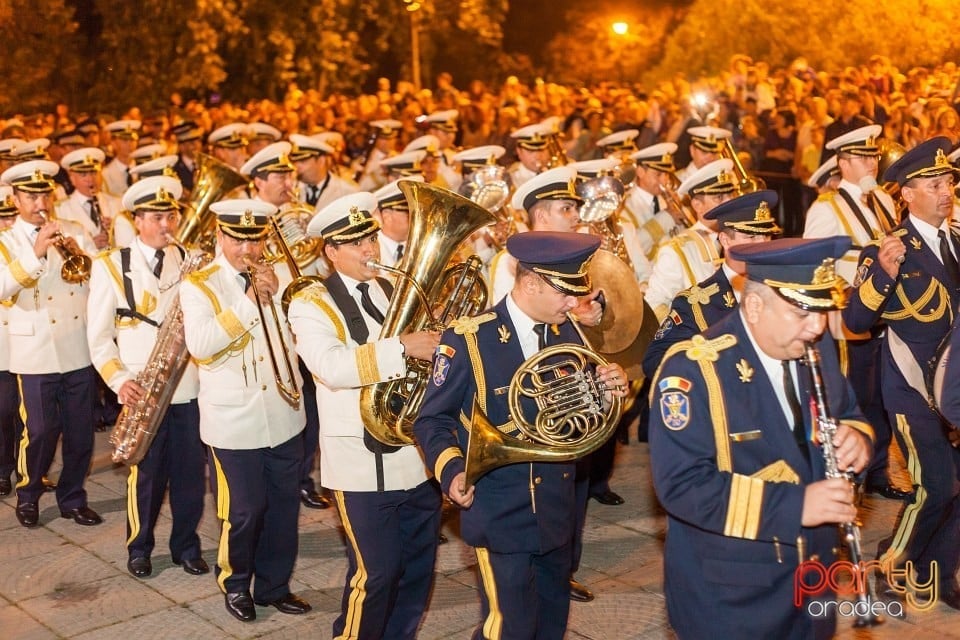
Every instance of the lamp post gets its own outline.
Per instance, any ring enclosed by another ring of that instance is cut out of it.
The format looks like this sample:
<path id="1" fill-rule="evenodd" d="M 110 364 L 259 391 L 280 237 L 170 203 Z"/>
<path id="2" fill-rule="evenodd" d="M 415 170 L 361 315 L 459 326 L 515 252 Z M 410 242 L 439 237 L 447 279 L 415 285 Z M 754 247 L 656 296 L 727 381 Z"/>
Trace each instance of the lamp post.
<path id="1" fill-rule="evenodd" d="M 410 18 L 411 68 L 412 81 L 417 92 L 421 87 L 420 58 L 419 33 L 419 11 L 422 5 L 418 0 L 404 0 L 406 10 L 409 14 Z"/>

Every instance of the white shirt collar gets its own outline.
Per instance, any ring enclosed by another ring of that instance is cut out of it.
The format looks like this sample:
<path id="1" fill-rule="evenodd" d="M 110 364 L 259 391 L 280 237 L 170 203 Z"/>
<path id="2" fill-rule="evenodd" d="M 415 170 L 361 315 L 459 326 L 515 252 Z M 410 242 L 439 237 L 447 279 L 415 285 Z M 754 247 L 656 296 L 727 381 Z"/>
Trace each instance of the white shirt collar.
<path id="1" fill-rule="evenodd" d="M 857 185 L 847 180 L 842 179 L 838 187 L 848 192 L 855 201 L 859 201 L 863 194 L 861 188 Z"/>
<path id="2" fill-rule="evenodd" d="M 793 414 L 787 401 L 784 390 L 782 361 L 768 355 L 762 350 L 753 337 L 751 329 L 741 311 L 741 317 L 747 336 L 775 392 L 788 426 L 792 426 Z M 795 382 L 798 373 L 797 366 L 793 365 L 792 370 Z"/>
<path id="3" fill-rule="evenodd" d="M 949 239 L 950 237 L 950 231 L 948 221 L 944 220 L 940 227 L 935 227 L 924 221 L 910 213 L 909 218 L 919 234 L 937 257 L 940 257 L 938 231 L 943 230 Z"/>
<path id="4" fill-rule="evenodd" d="M 525 358 L 528 358 L 538 352 L 539 338 L 535 331 L 535 325 L 542 324 L 531 318 L 524 312 L 522 311 L 513 298 L 512 292 L 507 294 L 506 299 L 506 304 L 508 312 L 517 334 Z"/>

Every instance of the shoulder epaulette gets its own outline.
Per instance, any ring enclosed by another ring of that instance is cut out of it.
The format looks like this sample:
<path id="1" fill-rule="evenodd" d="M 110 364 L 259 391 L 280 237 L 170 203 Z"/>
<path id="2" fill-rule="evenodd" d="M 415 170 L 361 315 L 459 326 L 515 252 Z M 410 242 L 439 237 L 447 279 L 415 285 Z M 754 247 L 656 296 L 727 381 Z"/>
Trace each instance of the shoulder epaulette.
<path id="1" fill-rule="evenodd" d="M 708 339 L 700 335 L 696 335 L 688 341 L 683 342 L 685 354 L 689 360 L 697 362 L 703 360 L 716 361 L 720 352 L 737 344 L 737 338 L 732 334 L 725 334 L 713 339 Z"/>
<path id="2" fill-rule="evenodd" d="M 187 275 L 187 279 L 193 283 L 203 283 L 220 268 L 220 265 L 215 264 L 205 268 L 196 270 Z"/>
<path id="3" fill-rule="evenodd" d="M 816 199 L 817 202 L 824 201 L 828 201 L 833 199 L 837 195 L 837 191 L 831 190 L 820 194 Z"/>
<path id="4" fill-rule="evenodd" d="M 478 316 L 464 316 L 452 321 L 449 326 L 458 335 L 477 333 L 480 325 L 496 318 L 497 313 L 492 311 Z"/>
<path id="5" fill-rule="evenodd" d="M 110 255 L 114 253 L 119 251 L 121 249 L 118 247 L 110 247 L 102 250 L 95 256 L 95 259 L 108 259 Z"/>
<path id="6" fill-rule="evenodd" d="M 315 282 L 312 284 L 297 290 L 292 299 L 294 300 L 303 299 L 312 300 L 319 297 L 321 294 L 326 293 L 327 290 L 325 286 L 322 282 Z"/>
<path id="7" fill-rule="evenodd" d="M 687 299 L 690 304 L 697 304 L 704 305 L 708 304 L 711 297 L 715 294 L 719 292 L 720 288 L 716 282 L 706 287 L 702 287 L 695 285 L 677 294 Z"/>

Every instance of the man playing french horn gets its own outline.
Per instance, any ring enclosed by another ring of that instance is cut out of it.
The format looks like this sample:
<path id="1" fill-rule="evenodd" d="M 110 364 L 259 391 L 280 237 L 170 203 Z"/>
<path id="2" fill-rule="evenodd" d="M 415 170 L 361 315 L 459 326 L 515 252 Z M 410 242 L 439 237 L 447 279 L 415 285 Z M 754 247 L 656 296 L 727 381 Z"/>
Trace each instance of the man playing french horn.
<path id="1" fill-rule="evenodd" d="M 421 412 L 413 427 L 416 439 L 444 492 L 461 508 L 461 531 L 464 541 L 475 547 L 481 574 L 482 621 L 473 638 L 562 638 L 566 627 L 570 598 L 571 547 L 576 523 L 575 456 L 560 457 L 564 462 L 514 463 L 487 471 L 481 478 L 466 477 L 472 461 L 465 452 L 482 413 L 506 441 L 518 442 L 518 423 L 510 405 L 514 377 L 525 361 L 552 345 L 581 348 L 582 336 L 567 315 L 592 287 L 586 266 L 599 246 L 600 239 L 586 234 L 530 231 L 508 238 L 507 249 L 519 263 L 514 289 L 488 313 L 459 319 L 442 335 Z M 596 365 L 597 404 L 607 405 L 626 395 L 626 372 L 617 364 Z M 557 373 L 557 380 L 584 373 L 574 369 Z M 587 374 L 594 368 L 588 361 Z"/>
<path id="2" fill-rule="evenodd" d="M 93 408 L 97 379 L 84 338 L 90 262 L 89 255 L 95 251 L 92 240 L 76 222 L 50 220 L 57 164 L 43 159 L 17 164 L 3 172 L 0 181 L 12 185 L 19 212 L 19 219 L 0 236 L 0 300 L 13 300 L 9 309 L 10 371 L 19 375 L 22 403 L 21 412 L 25 426 L 18 469 L 21 478 L 17 485 L 17 517 L 22 526 L 35 527 L 39 520 L 38 500 L 44 491 L 43 477 L 51 465 L 59 440 L 63 438 L 63 467 L 57 486 L 56 496 L 61 515 L 83 525 L 97 525 L 103 521 L 88 505 L 84 482 L 91 461 L 94 439 Z"/>
<path id="3" fill-rule="evenodd" d="M 430 361 L 440 338 L 436 331 L 418 331 L 379 339 L 393 288 L 369 263 L 380 260 L 379 223 L 373 215 L 378 203 L 374 195 L 364 192 L 341 197 L 317 213 L 307 229 L 310 235 L 323 237 L 325 254 L 335 270 L 323 285 L 312 285 L 295 295 L 289 307 L 289 319 L 301 358 L 317 380 L 317 397 L 320 419 L 321 474 L 324 487 L 332 490 L 347 537 L 348 564 L 340 614 L 333 624 L 334 638 L 414 638 L 430 593 L 440 522 L 441 495 L 431 480 L 416 446 L 387 447 L 366 432 L 360 411 L 361 388 L 407 375 L 406 357 Z"/>
<path id="4" fill-rule="evenodd" d="M 137 375 L 147 366 L 158 366 L 149 359 L 160 328 L 178 295 L 181 266 L 187 255 L 170 241 L 178 226 L 182 188 L 178 179 L 167 176 L 146 178 L 129 187 L 123 197 L 123 209 L 130 211 L 139 234 L 130 247 L 103 252 L 95 259 L 90 282 L 91 293 L 87 307 L 87 338 L 94 367 L 129 412 L 148 399 Z M 154 529 L 169 484 L 172 523 L 169 545 L 173 562 L 194 576 L 210 572 L 202 556 L 197 528 L 203 513 L 205 486 L 205 457 L 199 431 L 197 364 L 188 361 L 184 374 L 142 460 L 131 467 L 127 485 L 127 568 L 132 575 L 143 578 L 152 574 L 151 554 L 155 546 Z M 177 354 L 166 354 L 171 360 Z"/>

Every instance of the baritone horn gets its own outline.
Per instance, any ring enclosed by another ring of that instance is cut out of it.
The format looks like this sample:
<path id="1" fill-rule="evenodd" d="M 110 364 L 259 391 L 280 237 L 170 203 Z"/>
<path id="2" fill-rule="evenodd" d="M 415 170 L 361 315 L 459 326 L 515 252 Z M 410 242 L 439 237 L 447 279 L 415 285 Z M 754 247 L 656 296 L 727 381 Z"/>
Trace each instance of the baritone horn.
<path id="1" fill-rule="evenodd" d="M 283 331 L 284 327 L 271 297 L 265 301 L 261 296 L 261 291 L 256 283 L 255 268 L 263 266 L 270 267 L 262 262 L 258 263 L 246 256 L 244 260 L 247 265 L 246 274 L 249 278 L 252 290 L 257 301 L 257 306 L 260 322 L 262 326 L 276 385 L 281 396 L 295 409 L 299 409 L 301 395 Z M 278 342 L 276 346 L 270 335 L 263 305 L 269 306 L 273 321 L 278 337 Z M 282 357 L 284 363 L 287 380 L 283 380 L 278 361 Z M 275 353 L 279 347 L 281 354 Z"/>
<path id="2" fill-rule="evenodd" d="M 465 459 L 465 491 L 489 471 L 507 465 L 525 462 L 560 462 L 576 460 L 596 450 L 612 436 L 622 415 L 623 399 L 612 393 L 608 401 L 604 396 L 609 389 L 595 374 L 595 367 L 608 364 L 607 360 L 592 349 L 587 338 L 573 319 L 567 316 L 585 344 L 558 344 L 543 349 L 526 360 L 515 373 L 508 388 L 508 402 L 510 421 L 502 427 L 492 425 L 475 398 Z M 531 413 L 528 407 L 530 399 L 536 404 L 536 413 Z"/>

